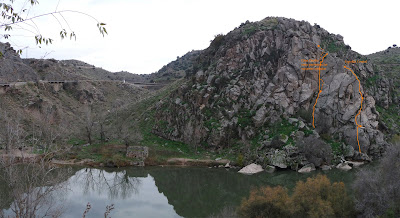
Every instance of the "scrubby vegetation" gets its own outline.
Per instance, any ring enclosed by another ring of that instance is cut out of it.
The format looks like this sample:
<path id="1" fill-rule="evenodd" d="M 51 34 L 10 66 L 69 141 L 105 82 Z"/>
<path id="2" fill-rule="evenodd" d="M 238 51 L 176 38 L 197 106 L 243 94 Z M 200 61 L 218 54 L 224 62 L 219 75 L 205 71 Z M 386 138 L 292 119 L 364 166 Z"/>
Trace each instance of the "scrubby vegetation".
<path id="1" fill-rule="evenodd" d="M 243 217 L 329 217 L 350 217 L 354 216 L 353 204 L 351 199 L 348 195 L 345 188 L 344 183 L 340 182 L 331 183 L 327 177 L 322 175 L 317 176 L 312 178 L 308 178 L 306 182 L 300 181 L 297 183 L 292 195 L 289 195 L 288 190 L 280 186 L 274 187 L 265 187 L 251 191 L 249 198 L 243 200 L 238 210 L 239 215 Z"/>
<path id="2" fill-rule="evenodd" d="M 340 42 L 334 39 L 333 37 L 329 36 L 324 38 L 323 38 L 321 43 L 321 47 L 330 53 L 342 53 L 347 51 L 347 50 L 351 49 L 350 47 L 344 44 L 344 42 Z"/>
<path id="3" fill-rule="evenodd" d="M 288 217 L 291 213 L 289 209 L 290 205 L 290 199 L 287 190 L 280 186 L 272 188 L 270 187 L 259 188 L 261 189 L 251 191 L 249 198 L 243 201 L 239 209 L 239 214 L 243 217 Z"/>
<path id="4" fill-rule="evenodd" d="M 252 190 L 249 197 L 243 200 L 237 212 L 242 217 L 399 217 L 400 215 L 400 182 L 400 143 L 389 148 L 377 166 L 369 166 L 358 171 L 355 182 L 353 183 L 352 188 L 354 195 L 347 194 L 346 189 L 343 182 L 337 182 L 331 183 L 327 177 L 323 175 L 319 175 L 315 177 L 309 178 L 304 182 L 299 180 L 293 190 L 288 190 L 280 186 L 274 187 L 264 187 Z"/>
<path id="5" fill-rule="evenodd" d="M 370 169 L 363 169 L 358 172 L 357 177 L 354 183 L 355 196 L 356 200 L 356 208 L 362 217 L 399 217 L 400 215 L 400 160 L 400 143 L 395 146 L 389 148 L 377 167 Z"/>

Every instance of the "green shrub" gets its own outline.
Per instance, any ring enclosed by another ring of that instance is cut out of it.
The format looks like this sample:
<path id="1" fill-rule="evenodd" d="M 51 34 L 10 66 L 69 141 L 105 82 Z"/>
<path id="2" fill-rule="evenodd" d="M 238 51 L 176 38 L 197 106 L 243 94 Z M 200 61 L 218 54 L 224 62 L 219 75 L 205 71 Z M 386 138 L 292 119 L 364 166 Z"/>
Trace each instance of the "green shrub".
<path id="1" fill-rule="evenodd" d="M 237 162 L 238 166 L 243 167 L 244 165 L 244 158 L 243 154 L 240 153 L 237 158 Z"/>
<path id="2" fill-rule="evenodd" d="M 219 34 L 215 35 L 215 37 L 211 42 L 210 46 L 216 48 L 217 48 L 223 43 L 225 36 L 222 34 Z"/>
<path id="3" fill-rule="evenodd" d="M 208 129 L 210 130 L 219 128 L 221 125 L 218 120 L 214 118 L 210 118 L 209 120 L 204 121 L 204 126 Z"/>
<path id="4" fill-rule="evenodd" d="M 252 25 L 248 27 L 244 30 L 243 34 L 247 36 L 251 36 L 252 35 L 257 31 L 257 27 L 256 27 Z"/>
<path id="5" fill-rule="evenodd" d="M 245 127 L 251 125 L 253 123 L 252 118 L 255 114 L 255 113 L 256 112 L 245 109 L 241 109 L 239 112 L 238 121 L 238 125 L 244 128 Z"/>

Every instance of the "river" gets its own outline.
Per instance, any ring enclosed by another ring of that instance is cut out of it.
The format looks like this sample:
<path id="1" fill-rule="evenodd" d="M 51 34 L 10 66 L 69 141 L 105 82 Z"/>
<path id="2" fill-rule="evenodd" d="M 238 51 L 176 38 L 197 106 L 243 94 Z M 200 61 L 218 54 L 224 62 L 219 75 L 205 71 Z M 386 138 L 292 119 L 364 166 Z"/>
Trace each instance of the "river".
<path id="1" fill-rule="evenodd" d="M 237 207 L 243 198 L 249 195 L 249 191 L 254 187 L 283 185 L 291 190 L 299 180 L 305 181 L 309 177 L 320 173 L 326 174 L 331 181 L 343 181 L 349 189 L 355 176 L 355 170 L 345 172 L 334 169 L 329 171 L 317 171 L 307 174 L 301 174 L 289 170 L 270 173 L 261 173 L 250 176 L 239 174 L 236 169 L 188 167 L 157 167 L 106 169 L 84 168 L 73 167 L 62 183 L 64 188 L 56 191 L 55 198 L 57 203 L 62 206 L 62 217 L 71 218 L 81 217 L 86 208 L 87 202 L 92 206 L 86 217 L 103 217 L 107 205 L 115 205 L 109 216 L 122 218 L 127 217 L 207 217 L 214 214 L 218 214 L 226 206 Z M 13 201 L 6 193 L 5 187 L 0 185 L 0 202 L 6 216 L 12 214 L 10 207 Z"/>

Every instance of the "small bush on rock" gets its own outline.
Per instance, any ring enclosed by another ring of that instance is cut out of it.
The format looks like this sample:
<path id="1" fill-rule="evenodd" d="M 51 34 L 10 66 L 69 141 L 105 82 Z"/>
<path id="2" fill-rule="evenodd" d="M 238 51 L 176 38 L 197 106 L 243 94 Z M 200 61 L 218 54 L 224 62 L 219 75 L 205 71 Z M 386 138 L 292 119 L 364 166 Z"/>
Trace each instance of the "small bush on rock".
<path id="1" fill-rule="evenodd" d="M 225 36 L 222 34 L 217 34 L 213 40 L 211 40 L 211 42 L 210 46 L 215 47 L 213 48 L 217 48 L 223 43 L 224 39 Z"/>

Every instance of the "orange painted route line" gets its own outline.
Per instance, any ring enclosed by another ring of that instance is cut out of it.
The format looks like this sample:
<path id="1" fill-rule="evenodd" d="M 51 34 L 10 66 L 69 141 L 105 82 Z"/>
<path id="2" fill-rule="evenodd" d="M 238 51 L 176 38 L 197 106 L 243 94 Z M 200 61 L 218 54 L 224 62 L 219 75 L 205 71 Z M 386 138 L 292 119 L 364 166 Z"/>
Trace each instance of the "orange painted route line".
<path id="1" fill-rule="evenodd" d="M 313 112 L 312 114 L 313 118 L 313 122 L 312 124 L 315 129 L 315 115 L 314 117 L 315 112 L 315 108 L 319 98 L 319 96 L 322 91 L 323 85 L 324 83 L 322 79 L 321 78 L 321 70 L 322 64 L 324 60 L 324 59 L 328 54 L 329 53 L 325 53 L 325 54 L 322 58 L 320 62 L 319 60 L 319 72 L 318 79 L 319 85 L 319 89 L 316 101 L 313 107 Z M 317 46 L 323 50 L 323 52 L 320 54 L 322 55 L 324 51 L 320 46 L 320 45 Z M 321 83 L 322 81 L 322 85 Z"/>
<path id="2" fill-rule="evenodd" d="M 361 113 L 362 108 L 363 96 L 361 90 L 361 83 L 356 74 L 349 68 L 345 66 L 343 67 L 351 71 L 354 76 L 355 76 L 359 83 L 359 91 L 361 98 L 361 105 L 359 111 L 355 117 L 356 128 L 357 134 L 357 140 L 359 148 L 359 152 L 361 153 L 361 150 L 359 140 L 359 136 L 358 129 L 363 126 L 359 124 L 358 125 L 357 118 Z"/>

